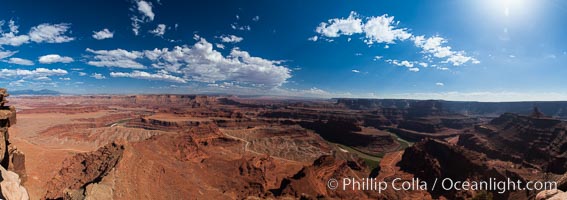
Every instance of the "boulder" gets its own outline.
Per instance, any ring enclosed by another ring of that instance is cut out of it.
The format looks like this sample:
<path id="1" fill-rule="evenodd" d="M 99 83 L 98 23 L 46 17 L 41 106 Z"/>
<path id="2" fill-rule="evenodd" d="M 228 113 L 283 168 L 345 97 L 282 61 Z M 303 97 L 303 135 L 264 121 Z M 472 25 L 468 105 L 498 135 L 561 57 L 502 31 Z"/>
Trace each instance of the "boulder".
<path id="1" fill-rule="evenodd" d="M 2 198 L 1 196 L 2 199 L 15 200 L 27 200 L 29 199 L 29 195 L 26 189 L 21 185 L 21 181 L 18 175 L 12 171 L 8 171 L 2 167 L 0 167 L 0 172 L 2 180 L 3 179 L 0 183 L 0 187 Z"/>

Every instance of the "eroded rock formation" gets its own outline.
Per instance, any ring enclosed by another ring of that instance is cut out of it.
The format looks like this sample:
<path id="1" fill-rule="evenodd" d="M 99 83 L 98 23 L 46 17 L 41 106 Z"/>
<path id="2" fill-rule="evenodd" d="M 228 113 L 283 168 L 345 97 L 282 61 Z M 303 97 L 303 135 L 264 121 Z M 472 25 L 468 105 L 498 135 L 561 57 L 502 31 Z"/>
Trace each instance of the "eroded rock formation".
<path id="1" fill-rule="evenodd" d="M 520 181 L 524 183 L 532 178 L 523 173 L 525 169 L 514 169 L 508 164 L 504 163 L 500 164 L 495 160 L 490 160 L 483 154 L 466 149 L 460 146 L 454 145 L 443 141 L 431 139 L 426 139 L 405 150 L 401 160 L 398 164 L 402 170 L 409 172 L 428 183 L 428 185 L 433 185 L 436 179 L 442 179 L 449 178 L 453 181 L 487 181 L 491 179 L 495 181 L 507 181 L 508 178 L 513 181 Z M 433 197 L 437 198 L 441 196 L 451 199 L 468 199 L 473 197 L 477 192 L 470 190 L 444 190 L 442 189 L 432 190 L 428 188 Z M 489 191 L 498 199 L 508 199 L 512 194 L 515 197 L 527 198 L 531 194 L 527 191 L 517 194 L 513 194 L 509 191 L 503 193 L 499 193 L 495 191 Z"/>
<path id="2" fill-rule="evenodd" d="M 9 96 L 6 89 L 0 88 L 0 160 L 1 168 L 0 166 L 1 176 L 0 183 L 1 199 L 30 199 L 26 189 L 20 184 L 26 180 L 25 163 L 25 157 L 23 153 L 18 150 L 14 145 L 9 142 L 9 137 L 8 128 L 12 125 L 16 123 L 16 111 L 14 106 L 4 106 L 8 102 L 5 98 Z"/>
<path id="3" fill-rule="evenodd" d="M 331 178 L 352 177 L 366 177 L 362 174 L 364 171 L 364 165 L 359 163 L 349 163 L 345 160 L 337 159 L 332 156 L 322 156 L 314 161 L 312 165 L 305 167 L 293 176 L 283 180 L 279 189 L 271 190 L 276 196 L 285 197 L 289 197 L 307 199 L 323 199 L 327 198 L 336 199 L 376 199 L 378 195 L 377 193 L 371 191 L 349 190 L 343 190 L 339 189 L 335 190 L 328 189 L 326 184 Z"/>
<path id="4" fill-rule="evenodd" d="M 555 119 L 538 116 L 526 116 L 510 113 L 506 113 L 494 119 L 488 124 L 476 127 L 476 134 L 465 135 L 460 138 L 458 144 L 473 150 L 484 153 L 492 158 L 510 161 L 520 164 L 537 167 L 544 171 L 559 174 L 564 174 L 567 170 L 567 154 L 563 153 L 567 151 L 567 123 L 563 121 Z"/>
<path id="5" fill-rule="evenodd" d="M 80 153 L 65 161 L 62 168 L 56 176 L 47 184 L 48 189 L 44 199 L 84 199 L 84 191 L 87 186 L 98 182 L 114 168 L 121 158 L 124 150 L 124 146 L 114 143 L 112 143 L 102 147 L 96 151 L 88 153 Z"/>

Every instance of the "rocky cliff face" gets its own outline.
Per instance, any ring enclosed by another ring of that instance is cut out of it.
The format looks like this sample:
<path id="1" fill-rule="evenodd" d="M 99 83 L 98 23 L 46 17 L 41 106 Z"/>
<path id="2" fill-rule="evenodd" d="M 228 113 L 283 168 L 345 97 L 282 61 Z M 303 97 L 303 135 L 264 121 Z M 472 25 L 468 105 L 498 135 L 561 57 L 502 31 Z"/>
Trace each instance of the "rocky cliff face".
<path id="1" fill-rule="evenodd" d="M 330 178 L 345 177 L 366 177 L 360 172 L 364 172 L 364 165 L 356 162 L 350 164 L 344 160 L 337 159 L 331 156 L 322 156 L 314 161 L 312 165 L 303 168 L 293 176 L 283 180 L 279 189 L 272 190 L 275 196 L 284 198 L 287 197 L 306 199 L 377 199 L 379 195 L 375 192 L 373 192 L 354 190 L 332 190 L 328 189 L 326 183 Z"/>
<path id="2" fill-rule="evenodd" d="M 0 188 L 1 194 L 0 199 L 30 199 L 26 189 L 20 184 L 26 180 L 25 163 L 25 157 L 23 153 L 18 150 L 14 145 L 9 142 L 9 137 L 8 128 L 12 125 L 16 123 L 16 111 L 14 106 L 4 106 L 8 102 L 5 97 L 9 96 L 5 89 L 0 88 L 0 162 L 1 166 L 0 169 L 1 174 Z"/>
<path id="3" fill-rule="evenodd" d="M 405 150 L 401 160 L 398 164 L 402 170 L 413 174 L 430 185 L 434 183 L 436 178 L 442 179 L 449 178 L 454 181 L 462 181 L 466 180 L 473 181 L 485 181 L 491 179 L 498 181 L 504 181 L 508 178 L 514 181 L 520 181 L 524 182 L 532 179 L 529 177 L 525 177 L 521 170 L 526 169 L 514 169 L 507 167 L 505 163 L 501 164 L 496 164 L 498 161 L 488 159 L 484 154 L 468 150 L 460 146 L 454 145 L 440 140 L 426 139 Z M 474 191 L 467 191 L 463 190 L 459 191 L 453 190 L 448 191 L 440 189 L 432 190 L 428 188 L 429 191 L 434 198 L 438 198 L 442 196 L 449 199 L 470 199 L 476 195 Z M 493 191 L 491 191 L 496 199 L 508 199 L 512 197 L 519 197 L 526 200 L 530 194 L 526 193 L 514 193 L 506 192 L 501 194 Z"/>
<path id="4" fill-rule="evenodd" d="M 532 166 L 536 166 L 544 171 L 559 174 L 564 174 L 567 170 L 567 155 L 563 152 L 567 152 L 567 123 L 559 120 L 548 118 L 539 118 L 507 113 L 491 121 L 489 125 L 479 126 L 476 129 L 477 134 L 464 136 L 460 138 L 458 144 L 477 151 L 485 153 L 492 158 L 511 161 L 517 163 L 526 164 Z"/>
<path id="5" fill-rule="evenodd" d="M 101 181 L 103 177 L 107 175 L 116 165 L 121 158 L 124 150 L 124 146 L 112 143 L 102 147 L 96 151 L 88 153 L 80 153 L 67 160 L 63 163 L 63 167 L 55 177 L 47 184 L 48 189 L 44 199 L 84 199 L 84 190 L 91 184 L 95 184 Z"/>

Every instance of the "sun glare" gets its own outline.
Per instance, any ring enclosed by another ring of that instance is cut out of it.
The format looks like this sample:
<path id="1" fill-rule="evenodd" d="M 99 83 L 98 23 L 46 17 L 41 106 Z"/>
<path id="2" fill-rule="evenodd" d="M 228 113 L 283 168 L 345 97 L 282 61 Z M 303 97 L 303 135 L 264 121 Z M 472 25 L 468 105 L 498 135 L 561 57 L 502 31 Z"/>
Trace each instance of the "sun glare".
<path id="1" fill-rule="evenodd" d="M 533 0 L 482 0 L 483 3 L 487 10 L 486 11 L 495 15 L 495 17 L 503 19 L 518 17 L 522 17 L 533 14 L 535 10 L 534 7 L 537 1 Z"/>

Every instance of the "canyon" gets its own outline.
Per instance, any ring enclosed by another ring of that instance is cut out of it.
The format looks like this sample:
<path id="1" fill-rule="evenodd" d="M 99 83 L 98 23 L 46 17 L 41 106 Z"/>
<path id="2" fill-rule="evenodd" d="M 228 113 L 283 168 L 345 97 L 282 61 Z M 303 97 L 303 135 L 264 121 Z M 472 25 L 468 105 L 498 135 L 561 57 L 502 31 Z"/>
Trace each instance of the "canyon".
<path id="1" fill-rule="evenodd" d="M 533 110 L 534 103 L 500 105 L 489 113 L 492 104 L 439 101 L 435 100 L 293 99 L 240 97 L 227 95 L 75 95 L 71 96 L 11 96 L 10 101 L 1 111 L 5 133 L 2 146 L 2 177 L 12 177 L 0 182 L 1 193 L 8 199 L 127 199 L 469 199 L 489 196 L 493 199 L 544 199 L 563 194 L 566 189 L 567 153 L 566 122 L 562 121 L 562 113 L 546 116 L 549 106 L 563 104 L 541 103 L 545 109 Z M 341 177 L 372 178 L 382 181 L 419 179 L 431 184 L 435 178 L 450 178 L 456 180 L 512 179 L 522 181 L 553 180 L 559 183 L 557 190 L 495 192 L 497 191 L 470 191 L 418 190 L 396 191 L 390 188 L 382 192 L 328 189 L 328 179 Z M 514 112 L 526 109 L 530 112 Z M 12 188 L 5 194 L 5 188 Z"/>

